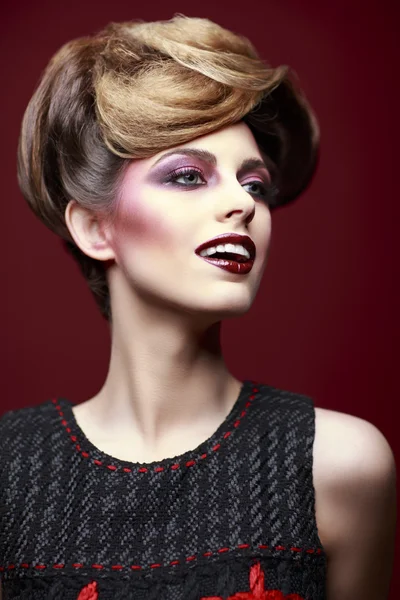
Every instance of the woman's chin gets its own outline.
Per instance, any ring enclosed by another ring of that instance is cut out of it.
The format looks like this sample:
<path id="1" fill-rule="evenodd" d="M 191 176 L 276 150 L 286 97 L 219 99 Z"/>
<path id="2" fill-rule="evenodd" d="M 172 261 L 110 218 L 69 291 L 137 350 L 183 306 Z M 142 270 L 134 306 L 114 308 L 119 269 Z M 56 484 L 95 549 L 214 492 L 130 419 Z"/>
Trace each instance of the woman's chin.
<path id="1" fill-rule="evenodd" d="M 250 309 L 254 301 L 241 302 L 237 301 L 236 302 L 214 303 L 206 303 L 202 306 L 191 307 L 187 307 L 187 311 L 201 318 L 202 316 L 206 321 L 209 317 L 210 322 L 214 322 L 225 319 L 239 317 L 247 313 Z"/>

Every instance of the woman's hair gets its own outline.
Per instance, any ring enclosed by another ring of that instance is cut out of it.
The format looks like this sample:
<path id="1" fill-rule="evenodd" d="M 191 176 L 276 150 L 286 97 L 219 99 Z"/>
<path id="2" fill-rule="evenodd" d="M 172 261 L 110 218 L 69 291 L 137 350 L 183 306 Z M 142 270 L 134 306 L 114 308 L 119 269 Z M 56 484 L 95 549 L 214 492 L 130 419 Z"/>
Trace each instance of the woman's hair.
<path id="1" fill-rule="evenodd" d="M 118 200 L 118 191 L 124 171 L 130 160 L 147 158 L 167 148 L 172 147 L 239 121 L 259 104 L 264 95 L 276 88 L 287 75 L 287 67 L 272 68 L 260 59 L 250 41 L 206 19 L 178 15 L 168 21 L 111 23 L 96 35 L 72 40 L 61 48 L 51 59 L 27 108 L 23 119 L 18 151 L 18 181 L 23 195 L 34 212 L 44 224 L 64 240 L 64 245 L 76 260 L 103 316 L 111 323 L 110 298 L 104 262 L 92 258 L 83 253 L 74 242 L 65 221 L 65 209 L 71 199 L 100 215 L 112 219 Z"/>

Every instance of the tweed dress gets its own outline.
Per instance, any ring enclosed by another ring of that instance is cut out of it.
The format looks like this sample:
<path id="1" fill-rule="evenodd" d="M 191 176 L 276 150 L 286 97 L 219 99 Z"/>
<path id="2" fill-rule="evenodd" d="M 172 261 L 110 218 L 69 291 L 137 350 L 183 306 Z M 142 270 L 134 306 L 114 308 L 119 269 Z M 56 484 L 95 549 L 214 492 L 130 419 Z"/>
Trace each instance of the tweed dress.
<path id="1" fill-rule="evenodd" d="M 327 558 L 317 531 L 312 467 L 315 432 L 315 402 L 307 396 L 244 379 L 234 406 L 215 432 L 195 449 L 154 463 L 140 464 L 117 459 L 101 451 L 89 441 L 75 419 L 72 402 L 62 397 L 51 398 L 39 405 L 8 411 L 0 419 L 0 574 L 4 600 L 325 600 Z"/>

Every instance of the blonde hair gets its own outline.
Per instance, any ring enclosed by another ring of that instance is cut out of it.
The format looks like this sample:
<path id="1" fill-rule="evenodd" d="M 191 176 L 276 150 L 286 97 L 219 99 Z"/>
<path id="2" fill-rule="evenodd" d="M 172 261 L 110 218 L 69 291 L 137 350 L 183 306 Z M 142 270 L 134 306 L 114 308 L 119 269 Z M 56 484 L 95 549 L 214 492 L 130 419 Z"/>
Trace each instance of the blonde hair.
<path id="1" fill-rule="evenodd" d="M 111 23 L 95 35 L 72 40 L 61 48 L 51 59 L 27 108 L 23 119 L 18 150 L 18 179 L 21 191 L 33 211 L 44 224 L 60 237 L 77 262 L 103 316 L 111 322 L 110 300 L 105 265 L 83 253 L 74 242 L 65 221 L 65 209 L 71 199 L 99 214 L 112 217 L 120 182 L 125 168 L 131 159 L 141 159 L 241 120 L 258 106 L 263 97 L 277 87 L 288 75 L 288 67 L 272 68 L 260 59 L 250 41 L 206 19 L 178 15 L 168 21 Z"/>

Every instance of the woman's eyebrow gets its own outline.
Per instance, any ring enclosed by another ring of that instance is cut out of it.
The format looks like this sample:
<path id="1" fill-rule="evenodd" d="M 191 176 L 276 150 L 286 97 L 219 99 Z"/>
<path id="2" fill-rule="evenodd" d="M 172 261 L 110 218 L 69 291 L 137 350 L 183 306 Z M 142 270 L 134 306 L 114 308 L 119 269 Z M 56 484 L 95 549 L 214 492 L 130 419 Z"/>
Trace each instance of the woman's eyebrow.
<path id="1" fill-rule="evenodd" d="M 151 166 L 154 166 L 167 157 L 175 154 L 188 156 L 198 158 L 214 166 L 217 166 L 217 159 L 214 154 L 206 150 L 191 148 L 183 149 L 172 150 L 165 153 Z M 253 158 L 244 159 L 238 169 L 239 175 L 244 171 L 256 168 L 262 168 L 269 171 L 265 161 L 257 157 L 251 157 Z"/>
<path id="2" fill-rule="evenodd" d="M 255 157 L 243 160 L 238 170 L 238 176 L 241 176 L 246 171 L 252 170 L 261 168 L 266 170 L 269 174 L 270 170 L 262 159 Z"/>
<path id="3" fill-rule="evenodd" d="M 217 162 L 216 156 L 209 151 L 193 148 L 188 148 L 186 149 L 178 149 L 169 151 L 163 154 L 152 166 L 154 166 L 167 157 L 175 154 L 182 155 L 186 155 L 192 157 L 199 158 L 209 163 L 213 166 L 216 166 Z"/>

